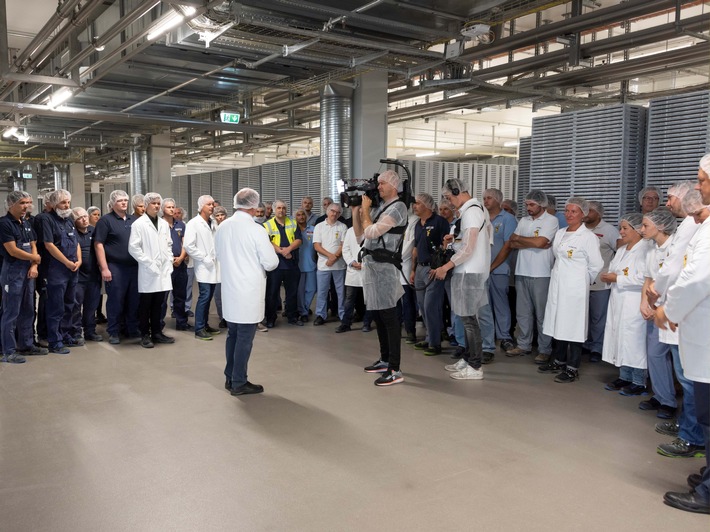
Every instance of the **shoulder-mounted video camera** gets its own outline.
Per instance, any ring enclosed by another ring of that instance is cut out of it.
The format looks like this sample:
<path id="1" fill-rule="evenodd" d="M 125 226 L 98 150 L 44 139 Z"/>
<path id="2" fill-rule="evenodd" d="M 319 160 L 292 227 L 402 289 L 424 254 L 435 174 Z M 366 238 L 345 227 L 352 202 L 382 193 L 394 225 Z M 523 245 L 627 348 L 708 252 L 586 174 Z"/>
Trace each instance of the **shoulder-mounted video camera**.
<path id="1" fill-rule="evenodd" d="M 379 172 L 376 172 L 371 179 L 357 185 L 345 183 L 345 189 L 340 195 L 340 203 L 345 207 L 354 207 L 362 205 L 362 198 L 365 194 L 371 199 L 373 208 L 379 206 L 382 202 L 378 189 L 378 180 Z M 409 170 L 403 163 L 398 160 L 392 159 L 381 159 L 379 163 L 402 167 L 408 177 L 402 180 L 402 192 L 399 192 L 399 197 L 409 209 L 411 202 L 411 192 L 410 185 L 411 175 Z"/>

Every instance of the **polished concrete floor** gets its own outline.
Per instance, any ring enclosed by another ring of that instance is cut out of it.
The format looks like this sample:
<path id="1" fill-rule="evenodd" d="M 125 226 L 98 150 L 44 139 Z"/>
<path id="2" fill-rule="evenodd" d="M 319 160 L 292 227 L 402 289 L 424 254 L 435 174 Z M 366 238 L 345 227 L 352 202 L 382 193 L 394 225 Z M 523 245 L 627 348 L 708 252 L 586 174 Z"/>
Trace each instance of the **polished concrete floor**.
<path id="1" fill-rule="evenodd" d="M 530 358 L 509 359 L 499 353 L 481 381 L 453 381 L 443 369 L 449 356 L 429 357 L 403 345 L 404 384 L 379 389 L 361 368 L 377 358 L 377 332 L 334 334 L 335 325 L 295 327 L 282 322 L 269 332 L 257 335 L 250 366 L 250 380 L 265 385 L 265 394 L 234 398 L 223 389 L 224 333 L 210 342 L 196 341 L 191 333 L 174 332 L 176 344 L 148 350 L 129 342 L 113 347 L 106 342 L 73 349 L 71 354 L 30 358 L 25 365 L 0 365 L 0 531 L 205 531 L 209 530 L 300 531 L 364 530 L 413 531 L 560 531 L 583 530 L 666 531 L 708 531 L 709 518 L 665 507 L 661 499 L 666 490 L 685 490 L 685 476 L 701 468 L 702 459 L 669 459 L 656 454 L 656 445 L 670 439 L 654 432 L 655 415 L 637 409 L 638 400 L 602 390 L 603 383 L 617 376 L 610 366 L 583 366 L 581 382 L 562 385 L 537 372 Z"/>

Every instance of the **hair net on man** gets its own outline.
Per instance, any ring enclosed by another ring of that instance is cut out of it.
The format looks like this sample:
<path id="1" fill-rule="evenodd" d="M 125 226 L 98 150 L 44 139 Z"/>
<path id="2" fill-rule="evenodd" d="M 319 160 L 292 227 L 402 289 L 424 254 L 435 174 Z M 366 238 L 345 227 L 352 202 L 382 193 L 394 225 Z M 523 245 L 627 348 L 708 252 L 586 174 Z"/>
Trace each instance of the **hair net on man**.
<path id="1" fill-rule="evenodd" d="M 643 215 L 639 212 L 632 212 L 626 214 L 621 217 L 620 222 L 625 221 L 637 232 L 640 233 L 642 225 Z"/>
<path id="2" fill-rule="evenodd" d="M 332 210 L 337 211 L 338 215 L 342 214 L 342 207 L 337 203 L 332 203 L 327 207 L 326 212 L 328 212 Z"/>
<path id="3" fill-rule="evenodd" d="M 710 176 L 710 154 L 705 154 L 701 159 L 699 163 L 699 167 L 709 176 Z"/>
<path id="4" fill-rule="evenodd" d="M 74 221 L 75 221 L 80 218 L 85 216 L 88 217 L 89 215 L 87 211 L 82 207 L 76 207 L 72 209 L 72 217 Z"/>
<path id="5" fill-rule="evenodd" d="M 568 205 L 575 205 L 580 208 L 584 216 L 588 216 L 590 207 L 588 201 L 583 198 L 579 197 L 571 197 L 565 202 L 565 207 Z M 549 195 L 548 198 L 549 200 Z"/>
<path id="6" fill-rule="evenodd" d="M 240 189 L 234 197 L 234 203 L 233 205 L 235 209 L 249 210 L 258 208 L 260 205 L 260 197 L 258 192 L 250 188 Z"/>
<path id="7" fill-rule="evenodd" d="M 709 206 L 704 205 L 701 194 L 698 190 L 691 190 L 683 197 L 682 202 L 682 206 L 683 210 L 687 213 L 696 213 L 704 208 L 706 208 Z"/>
<path id="8" fill-rule="evenodd" d="M 401 191 L 401 179 L 397 172 L 393 170 L 386 170 L 379 175 L 377 179 L 378 183 L 386 183 L 394 187 L 398 192 Z"/>
<path id="9" fill-rule="evenodd" d="M 518 210 L 518 206 L 517 202 L 511 199 L 506 199 L 500 204 L 503 206 L 507 206 L 516 213 Z"/>
<path id="10" fill-rule="evenodd" d="M 458 189 L 459 193 L 469 192 L 469 186 L 461 180 L 456 178 L 446 180 L 442 188 L 442 194 L 447 194 L 452 192 L 452 189 Z"/>
<path id="11" fill-rule="evenodd" d="M 503 200 L 503 194 L 501 190 L 494 188 L 490 188 L 492 189 L 487 189 L 483 191 L 483 196 L 491 196 L 499 205 L 502 204 Z"/>
<path id="12" fill-rule="evenodd" d="M 435 202 L 433 198 L 430 194 L 426 193 L 417 194 L 415 198 L 417 203 L 419 203 L 429 210 L 434 210 Z"/>
<path id="13" fill-rule="evenodd" d="M 683 199 L 688 192 L 694 189 L 695 183 L 691 181 L 681 181 L 675 183 L 669 188 L 667 192 L 667 196 L 674 196 L 681 200 Z"/>
<path id="14" fill-rule="evenodd" d="M 644 218 L 646 218 L 654 224 L 658 230 L 665 234 L 670 235 L 675 232 L 677 225 L 677 219 L 667 207 L 660 207 L 644 215 Z"/>
<path id="15" fill-rule="evenodd" d="M 589 203 L 589 209 L 597 212 L 602 219 L 604 216 L 604 208 L 602 204 L 598 201 L 591 200 L 587 203 Z"/>
<path id="16" fill-rule="evenodd" d="M 122 190 L 115 190 L 110 193 L 109 200 L 107 205 L 109 209 L 112 209 L 116 202 L 121 199 L 128 199 L 128 195 L 126 191 Z"/>
<path id="17" fill-rule="evenodd" d="M 91 215 L 95 212 L 99 212 L 100 215 L 100 211 L 99 207 L 95 206 L 90 206 L 87 210 L 87 214 L 90 215 Z"/>
<path id="18" fill-rule="evenodd" d="M 162 197 L 159 193 L 153 192 L 148 192 L 144 197 L 144 206 L 146 206 L 151 203 L 152 203 L 157 200 L 161 202 L 161 207 L 162 205 L 162 201 L 163 201 Z"/>
<path id="19" fill-rule="evenodd" d="M 547 207 L 548 204 L 547 199 L 547 195 L 542 190 L 532 189 L 526 196 L 524 200 L 536 203 L 542 207 Z"/>
<path id="20" fill-rule="evenodd" d="M 168 204 L 172 204 L 174 207 L 176 204 L 175 198 L 167 197 L 162 199 L 162 206 L 166 206 Z"/>
<path id="21" fill-rule="evenodd" d="M 220 214 L 227 216 L 227 212 L 225 207 L 221 206 L 217 206 L 219 207 L 215 207 L 213 214 L 215 216 L 219 215 Z"/>
<path id="22" fill-rule="evenodd" d="M 550 194 L 546 194 L 547 202 L 547 207 L 551 207 L 556 209 L 557 205 L 556 198 L 555 196 Z"/>
<path id="23" fill-rule="evenodd" d="M 49 201 L 53 206 L 65 199 L 71 200 L 71 196 L 70 192 L 64 189 L 59 189 L 54 191 L 50 194 Z"/>
<path id="24" fill-rule="evenodd" d="M 135 210 L 138 205 L 143 204 L 145 207 L 145 200 L 144 195 L 140 194 L 136 194 L 132 196 L 131 201 L 131 208 Z"/>
<path id="25" fill-rule="evenodd" d="M 650 192 L 654 192 L 659 198 L 659 202 L 661 196 L 660 192 L 657 187 L 653 186 L 643 188 L 639 193 L 638 198 L 640 205 L 641 203 L 642 205 L 644 196 Z"/>
<path id="26" fill-rule="evenodd" d="M 24 191 L 11 191 L 7 196 L 6 201 L 6 205 L 8 209 L 10 208 L 23 199 L 27 198 L 31 199 L 31 195 Z"/>
<path id="27" fill-rule="evenodd" d="M 203 206 L 210 201 L 214 201 L 212 196 L 208 195 L 203 195 L 198 198 L 197 202 L 198 212 L 202 210 Z"/>

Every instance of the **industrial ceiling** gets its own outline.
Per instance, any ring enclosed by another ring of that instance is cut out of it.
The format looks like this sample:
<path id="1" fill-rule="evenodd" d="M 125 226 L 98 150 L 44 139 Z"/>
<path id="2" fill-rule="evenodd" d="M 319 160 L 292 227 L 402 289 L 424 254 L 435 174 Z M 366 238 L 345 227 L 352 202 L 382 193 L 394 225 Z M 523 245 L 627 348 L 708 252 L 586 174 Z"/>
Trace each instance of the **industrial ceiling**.
<path id="1" fill-rule="evenodd" d="M 0 111 L 4 135 L 0 142 L 0 171 L 11 172 L 33 164 L 40 174 L 59 164 L 84 163 L 87 180 L 123 178 L 128 174 L 130 149 L 156 134 L 168 132 L 173 165 L 178 172 L 249 166 L 260 160 L 317 155 L 319 147 L 319 89 L 331 82 L 357 83 L 358 75 L 373 71 L 387 72 L 389 81 L 388 156 L 420 155 L 426 152 L 450 159 L 514 155 L 516 139 L 530 133 L 531 116 L 623 102 L 643 103 L 659 95 L 708 89 L 710 61 L 710 6 L 708 2 L 669 0 L 571 0 L 445 0 L 341 0 L 313 1 L 283 0 L 59 0 L 0 0 L 0 21 L 5 22 L 0 47 L 9 59 L 1 64 Z M 221 123 L 220 111 L 240 113 L 240 123 Z"/>

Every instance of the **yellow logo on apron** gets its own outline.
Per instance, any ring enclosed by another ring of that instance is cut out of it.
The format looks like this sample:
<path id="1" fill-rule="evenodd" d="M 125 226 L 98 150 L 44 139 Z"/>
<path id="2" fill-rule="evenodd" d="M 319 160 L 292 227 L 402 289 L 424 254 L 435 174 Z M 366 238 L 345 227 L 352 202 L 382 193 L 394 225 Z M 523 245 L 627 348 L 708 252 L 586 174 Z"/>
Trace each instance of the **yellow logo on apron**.
<path id="1" fill-rule="evenodd" d="M 535 230 L 534 233 L 534 237 L 538 237 L 539 235 L 539 230 Z"/>
<path id="2" fill-rule="evenodd" d="M 622 271 L 624 275 L 624 276 L 628 276 L 629 268 L 630 267 L 627 267 L 622 270 Z"/>
<path id="3" fill-rule="evenodd" d="M 683 267 L 684 269 L 687 264 L 687 255 L 688 254 L 684 255 L 683 262 Z"/>
<path id="4" fill-rule="evenodd" d="M 568 250 L 567 251 L 567 255 L 569 259 L 570 257 L 570 260 L 573 256 L 573 251 L 574 250 L 570 249 Z"/>

